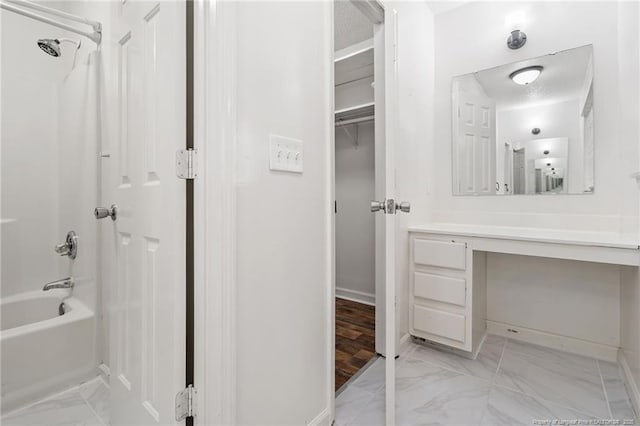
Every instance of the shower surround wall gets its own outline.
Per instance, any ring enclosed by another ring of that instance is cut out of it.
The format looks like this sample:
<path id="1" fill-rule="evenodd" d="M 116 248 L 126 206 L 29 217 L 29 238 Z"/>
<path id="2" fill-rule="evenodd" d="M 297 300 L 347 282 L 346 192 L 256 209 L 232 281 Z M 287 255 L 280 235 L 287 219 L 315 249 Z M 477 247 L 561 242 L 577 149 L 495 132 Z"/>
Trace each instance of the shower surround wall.
<path id="1" fill-rule="evenodd" d="M 1 181 L 2 257 L 0 297 L 41 290 L 46 282 L 70 276 L 75 280 L 74 296 L 93 313 L 93 335 L 87 340 L 68 342 L 72 345 L 81 345 L 92 355 L 85 365 L 78 365 L 74 377 L 84 380 L 96 374 L 100 344 L 98 321 L 101 312 L 97 282 L 97 226 L 92 213 L 98 202 L 98 158 L 99 126 L 97 100 L 99 54 L 94 43 L 84 38 L 74 66 L 74 47 L 69 44 L 62 44 L 62 57 L 56 58 L 47 55 L 35 45 L 38 38 L 67 38 L 80 39 L 78 35 L 5 11 L 1 11 L 2 40 L 2 121 L 1 125 L 2 155 Z M 74 260 L 55 254 L 53 247 L 65 241 L 66 233 L 73 230 L 78 234 L 79 242 L 78 257 Z M 42 2 L 47 6 L 73 13 L 82 2 Z M 70 386 L 76 383 L 61 383 L 60 387 Z"/>
<path id="2" fill-rule="evenodd" d="M 92 213 L 97 201 L 97 142 L 96 75 L 93 68 L 95 46 L 86 40 L 73 69 L 73 46 L 64 43 L 60 58 L 49 57 L 36 46 L 36 39 L 46 37 L 76 37 L 58 29 L 2 10 L 2 280 L 1 297 L 42 289 L 44 283 L 73 274 L 76 280 L 74 293 L 91 311 L 96 309 L 96 225 Z M 78 257 L 73 261 L 54 252 L 53 247 L 65 240 L 66 232 L 75 230 L 79 237 Z"/>
<path id="3" fill-rule="evenodd" d="M 4 297 L 28 291 L 41 289 L 44 283 L 58 278 L 65 261 L 53 252 L 53 246 L 63 241 L 65 236 L 59 231 L 60 204 L 59 195 L 58 109 L 60 83 L 62 79 L 61 66 L 55 63 L 54 59 L 42 53 L 34 43 L 37 38 L 47 35 L 50 30 L 49 26 L 4 11 L 0 12 L 2 39 L 1 61 L 2 65 L 2 124 L 1 128 L 2 154 L 1 176 L 2 218 L 2 270 L 0 296 Z"/>

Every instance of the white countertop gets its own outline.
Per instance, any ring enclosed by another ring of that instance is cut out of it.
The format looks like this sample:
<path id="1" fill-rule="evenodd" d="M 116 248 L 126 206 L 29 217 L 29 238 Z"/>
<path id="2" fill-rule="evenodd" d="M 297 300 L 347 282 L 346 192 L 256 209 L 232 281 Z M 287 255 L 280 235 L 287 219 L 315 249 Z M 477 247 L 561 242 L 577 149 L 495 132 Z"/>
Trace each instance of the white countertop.
<path id="1" fill-rule="evenodd" d="M 409 232 L 417 232 L 448 235 L 456 235 L 473 237 L 527 241 L 550 243 L 619 248 L 636 250 L 640 249 L 640 239 L 638 235 L 591 231 L 578 231 L 554 229 L 496 226 L 446 223 L 432 223 L 430 224 L 409 226 Z"/>

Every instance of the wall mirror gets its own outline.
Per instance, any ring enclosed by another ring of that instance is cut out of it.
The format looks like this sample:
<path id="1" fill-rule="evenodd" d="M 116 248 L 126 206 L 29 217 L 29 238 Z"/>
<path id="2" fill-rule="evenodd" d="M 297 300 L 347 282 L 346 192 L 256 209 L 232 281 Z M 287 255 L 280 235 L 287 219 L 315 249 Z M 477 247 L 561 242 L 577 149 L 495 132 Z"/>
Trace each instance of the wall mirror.
<path id="1" fill-rule="evenodd" d="M 453 194 L 459 195 L 591 194 L 594 190 L 593 47 L 589 45 L 455 77 L 452 84 L 452 122 Z"/>

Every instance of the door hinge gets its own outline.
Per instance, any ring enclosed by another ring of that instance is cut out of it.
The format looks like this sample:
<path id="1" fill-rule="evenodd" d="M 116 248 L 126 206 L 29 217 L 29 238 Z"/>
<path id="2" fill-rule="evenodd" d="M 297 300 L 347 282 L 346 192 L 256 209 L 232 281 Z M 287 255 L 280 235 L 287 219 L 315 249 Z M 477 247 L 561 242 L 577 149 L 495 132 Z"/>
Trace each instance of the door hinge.
<path id="1" fill-rule="evenodd" d="M 178 178 L 185 179 L 194 179 L 197 177 L 198 173 L 197 150 L 191 148 L 187 149 L 181 149 L 176 152 L 176 174 Z"/>
<path id="2" fill-rule="evenodd" d="M 178 393 L 175 398 L 175 417 L 176 421 L 181 421 L 187 418 L 191 417 L 195 417 L 196 413 L 195 407 L 196 401 L 196 396 L 197 392 L 191 383 L 187 388 L 179 392 Z"/>

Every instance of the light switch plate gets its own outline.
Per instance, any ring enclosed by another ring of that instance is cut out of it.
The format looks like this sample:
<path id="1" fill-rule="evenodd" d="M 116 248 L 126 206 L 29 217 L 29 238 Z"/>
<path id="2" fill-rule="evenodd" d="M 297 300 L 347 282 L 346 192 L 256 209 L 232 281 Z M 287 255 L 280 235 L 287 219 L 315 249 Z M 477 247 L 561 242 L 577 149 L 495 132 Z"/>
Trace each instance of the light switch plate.
<path id="1" fill-rule="evenodd" d="M 298 173 L 303 173 L 303 143 L 301 140 L 275 135 L 270 135 L 270 170 L 282 171 Z"/>

